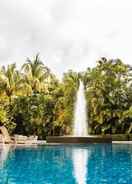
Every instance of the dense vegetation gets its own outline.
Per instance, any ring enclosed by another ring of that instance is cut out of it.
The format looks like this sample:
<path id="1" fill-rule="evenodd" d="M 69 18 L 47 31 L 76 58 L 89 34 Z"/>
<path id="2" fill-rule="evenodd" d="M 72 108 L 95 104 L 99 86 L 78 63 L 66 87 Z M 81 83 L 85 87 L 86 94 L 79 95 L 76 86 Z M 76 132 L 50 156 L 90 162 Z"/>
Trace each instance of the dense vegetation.
<path id="1" fill-rule="evenodd" d="M 0 69 L 0 124 L 5 125 L 12 134 L 16 133 L 20 134 L 29 135 L 34 134 L 43 139 L 47 135 L 61 135 L 72 134 L 72 130 L 74 107 L 77 92 L 79 85 L 79 80 L 83 80 L 86 93 L 87 107 L 87 112 L 89 123 L 89 133 L 94 134 L 100 134 L 131 133 L 132 131 L 132 79 L 132 70 L 131 66 L 125 64 L 118 59 L 114 60 L 107 60 L 106 58 L 102 58 L 97 63 L 96 67 L 92 68 L 88 68 L 85 72 L 79 73 L 74 72 L 71 70 L 64 74 L 62 82 L 60 82 L 52 72 L 41 61 L 38 54 L 31 60 L 28 58 L 22 68 L 18 71 L 15 64 L 8 65 L 7 67 L 2 66 Z"/>

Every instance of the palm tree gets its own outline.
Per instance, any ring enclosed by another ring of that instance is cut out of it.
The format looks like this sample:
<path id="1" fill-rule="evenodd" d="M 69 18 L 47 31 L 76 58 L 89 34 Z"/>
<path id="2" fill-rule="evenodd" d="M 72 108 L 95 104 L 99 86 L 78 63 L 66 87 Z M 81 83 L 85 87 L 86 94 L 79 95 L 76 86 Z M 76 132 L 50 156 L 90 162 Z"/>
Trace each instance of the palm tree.
<path id="1" fill-rule="evenodd" d="M 29 85 L 34 93 L 39 92 L 41 92 L 43 90 L 44 86 L 44 82 L 46 78 L 50 75 L 50 72 L 48 68 L 44 65 L 40 59 L 38 53 L 33 60 L 30 60 L 28 57 L 26 62 L 22 67 L 23 72 L 24 70 L 24 77 L 27 84 L 28 85 Z"/>
<path id="2" fill-rule="evenodd" d="M 74 89 L 76 91 L 79 86 L 79 77 L 78 73 L 74 72 L 71 70 L 70 70 L 66 73 L 64 73 L 63 82 L 66 88 L 66 90 L 70 89 Z"/>
<path id="3" fill-rule="evenodd" d="M 17 94 L 21 91 L 22 87 L 22 77 L 21 75 L 16 68 L 16 65 L 15 64 L 11 64 L 10 66 L 9 64 L 7 68 L 3 67 L 1 68 L 0 73 L 0 87 L 1 93 L 2 93 L 8 97 L 10 102 L 11 102 L 12 96 L 19 95 Z"/>

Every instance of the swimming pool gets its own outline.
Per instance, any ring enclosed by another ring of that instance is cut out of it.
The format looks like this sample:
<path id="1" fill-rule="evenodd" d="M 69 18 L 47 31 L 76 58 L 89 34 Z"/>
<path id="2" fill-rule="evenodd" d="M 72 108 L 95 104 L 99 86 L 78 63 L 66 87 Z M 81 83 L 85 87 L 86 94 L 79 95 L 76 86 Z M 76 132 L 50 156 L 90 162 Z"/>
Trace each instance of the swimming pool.
<path id="1" fill-rule="evenodd" d="M 0 184 L 132 184 L 132 145 L 122 144 L 123 145 L 113 144 L 90 144 L 88 145 L 71 145 L 51 146 L 27 147 L 29 148 L 19 147 L 14 148 L 12 147 L 0 147 Z"/>

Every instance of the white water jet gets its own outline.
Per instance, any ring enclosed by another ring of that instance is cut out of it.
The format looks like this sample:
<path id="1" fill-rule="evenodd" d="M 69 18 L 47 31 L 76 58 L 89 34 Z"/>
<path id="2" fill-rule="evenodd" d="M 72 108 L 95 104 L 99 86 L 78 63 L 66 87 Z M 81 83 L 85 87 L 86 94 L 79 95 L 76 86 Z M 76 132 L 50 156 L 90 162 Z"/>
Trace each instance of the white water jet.
<path id="1" fill-rule="evenodd" d="M 77 183 L 78 184 L 86 184 L 87 182 L 87 176 L 88 172 L 87 168 L 89 153 L 87 149 L 83 149 L 80 148 L 73 150 L 72 158 L 73 162 L 73 172 L 75 179 Z"/>
<path id="2" fill-rule="evenodd" d="M 73 131 L 73 135 L 76 136 L 87 136 L 88 134 L 87 116 L 86 113 L 87 115 L 86 110 L 86 102 L 85 95 L 84 86 L 82 82 L 80 81 L 79 91 L 77 93 L 77 100 L 75 106 L 74 120 Z"/>

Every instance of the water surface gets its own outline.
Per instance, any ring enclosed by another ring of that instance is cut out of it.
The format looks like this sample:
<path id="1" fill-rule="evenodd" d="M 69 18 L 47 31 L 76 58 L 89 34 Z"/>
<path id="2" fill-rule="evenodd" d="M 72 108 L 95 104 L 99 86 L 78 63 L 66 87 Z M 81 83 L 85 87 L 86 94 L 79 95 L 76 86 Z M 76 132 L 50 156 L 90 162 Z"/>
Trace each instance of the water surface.
<path id="1" fill-rule="evenodd" d="M 90 144 L 88 145 L 83 145 L 61 146 L 52 146 L 30 147 L 26 148 L 22 147 L 17 147 L 17 148 L 1 146 L 0 149 L 0 184 L 132 184 L 132 145 L 122 144 L 124 145 L 99 144 Z"/>

